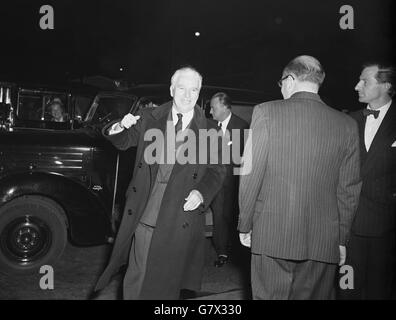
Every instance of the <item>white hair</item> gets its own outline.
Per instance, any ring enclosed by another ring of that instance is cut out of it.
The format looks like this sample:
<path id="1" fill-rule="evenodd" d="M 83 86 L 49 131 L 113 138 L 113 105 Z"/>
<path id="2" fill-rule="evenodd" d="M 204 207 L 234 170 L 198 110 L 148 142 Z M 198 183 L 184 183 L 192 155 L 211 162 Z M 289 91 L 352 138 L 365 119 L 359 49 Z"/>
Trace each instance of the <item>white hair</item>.
<path id="1" fill-rule="evenodd" d="M 202 75 L 195 69 L 191 67 L 184 67 L 175 71 L 175 72 L 171 78 L 171 87 L 174 87 L 176 81 L 180 75 L 180 74 L 184 72 L 188 72 L 195 73 L 198 77 L 199 84 L 199 88 L 201 88 L 202 84 Z"/>

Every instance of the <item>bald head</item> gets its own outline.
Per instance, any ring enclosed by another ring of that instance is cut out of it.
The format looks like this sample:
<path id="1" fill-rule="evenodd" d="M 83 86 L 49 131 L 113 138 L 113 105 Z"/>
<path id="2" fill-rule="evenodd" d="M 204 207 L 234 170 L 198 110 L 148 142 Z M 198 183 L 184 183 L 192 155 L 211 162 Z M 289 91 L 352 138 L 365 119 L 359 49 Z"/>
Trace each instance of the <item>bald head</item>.
<path id="1" fill-rule="evenodd" d="M 287 64 L 283 71 L 281 80 L 278 82 L 281 88 L 281 92 L 284 98 L 284 99 L 289 99 L 294 93 L 301 92 L 309 92 L 317 94 L 322 83 L 325 77 L 325 73 L 319 61 L 314 57 L 306 55 L 302 55 L 297 57 Z"/>
<path id="2" fill-rule="evenodd" d="M 293 74 L 299 82 L 310 82 L 318 85 L 319 88 L 323 82 L 325 77 L 325 73 L 322 66 L 319 61 L 315 58 L 311 56 L 306 55 L 302 55 L 297 57 L 290 62 L 288 64 L 284 69 L 283 74 L 284 76 L 288 74 Z"/>

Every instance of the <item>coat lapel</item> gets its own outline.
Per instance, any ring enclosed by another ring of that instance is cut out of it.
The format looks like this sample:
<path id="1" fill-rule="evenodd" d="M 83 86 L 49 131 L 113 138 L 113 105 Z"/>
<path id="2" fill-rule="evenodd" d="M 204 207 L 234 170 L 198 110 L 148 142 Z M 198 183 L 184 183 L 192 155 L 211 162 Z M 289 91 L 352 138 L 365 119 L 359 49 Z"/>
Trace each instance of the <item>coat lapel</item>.
<path id="1" fill-rule="evenodd" d="M 357 115 L 356 119 L 358 124 L 359 136 L 360 153 L 361 163 L 361 168 L 362 168 L 366 160 L 367 156 L 367 151 L 365 145 L 364 135 L 366 118 L 363 114 L 363 112 L 364 111 L 360 110 Z"/>
<path id="2" fill-rule="evenodd" d="M 193 133 L 195 136 L 195 143 L 196 141 L 195 148 L 196 162 L 198 165 L 199 157 L 199 129 L 206 128 L 206 119 L 204 115 L 202 110 L 197 106 L 195 106 L 194 109 L 194 115 L 191 121 L 189 128 Z M 183 165 L 176 161 L 172 172 L 172 175 L 178 174 L 182 169 L 188 167 L 189 163 Z"/>
<path id="3" fill-rule="evenodd" d="M 367 153 L 367 157 L 363 164 L 362 171 L 363 175 L 369 172 L 377 156 L 381 153 L 381 149 L 387 147 L 391 142 L 391 132 L 395 130 L 396 112 L 396 108 L 393 103 L 392 103 L 379 128 L 375 136 L 368 152 Z M 363 137 L 364 135 L 364 126 L 363 128 Z"/>
<path id="4" fill-rule="evenodd" d="M 162 133 L 165 139 L 166 128 L 168 117 L 172 107 L 172 103 L 171 101 L 153 110 L 151 114 L 152 118 L 151 117 L 147 124 L 147 129 L 159 129 Z M 156 161 L 155 163 L 149 165 L 150 171 L 150 179 L 151 183 L 150 190 L 154 184 L 157 174 L 159 165 Z"/>

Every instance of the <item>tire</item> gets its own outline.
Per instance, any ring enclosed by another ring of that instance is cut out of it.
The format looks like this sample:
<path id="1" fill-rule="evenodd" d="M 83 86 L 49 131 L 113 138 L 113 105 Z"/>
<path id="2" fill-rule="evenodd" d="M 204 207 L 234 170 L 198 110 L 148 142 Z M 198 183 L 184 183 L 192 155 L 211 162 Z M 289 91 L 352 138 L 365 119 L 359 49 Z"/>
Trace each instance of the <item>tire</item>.
<path id="1" fill-rule="evenodd" d="M 54 201 L 46 197 L 29 195 L 20 197 L 9 202 L 0 208 L 0 271 L 7 274 L 28 274 L 38 272 L 41 266 L 54 264 L 62 254 L 67 243 L 67 228 L 65 215 L 63 209 Z"/>

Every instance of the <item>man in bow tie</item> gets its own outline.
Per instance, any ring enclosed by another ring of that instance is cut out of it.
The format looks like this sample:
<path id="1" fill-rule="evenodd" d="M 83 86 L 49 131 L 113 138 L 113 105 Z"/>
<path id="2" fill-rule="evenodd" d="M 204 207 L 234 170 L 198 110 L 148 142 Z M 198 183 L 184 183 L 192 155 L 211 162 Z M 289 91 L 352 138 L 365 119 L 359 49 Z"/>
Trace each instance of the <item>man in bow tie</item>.
<path id="1" fill-rule="evenodd" d="M 253 150 L 250 162 L 248 152 L 244 152 L 244 163 L 252 163 L 251 170 L 247 172 L 242 167 L 239 196 L 240 208 L 240 217 L 238 227 L 242 244 L 251 246 L 252 258 L 252 286 L 254 299 L 333 299 L 335 295 L 335 284 L 337 265 L 345 262 L 345 247 L 354 213 L 356 209 L 361 185 L 359 174 L 359 142 L 357 124 L 348 116 L 326 105 L 317 93 L 326 76 L 319 61 L 312 56 L 299 56 L 291 61 L 284 69 L 279 84 L 284 100 L 266 102 L 255 107 L 253 113 L 251 127 L 252 133 L 246 142 L 245 151 Z"/>
<path id="2" fill-rule="evenodd" d="M 360 137 L 362 189 L 356 215 L 352 225 L 351 237 L 347 247 L 348 254 L 346 264 L 353 267 L 354 275 L 354 288 L 340 290 L 340 297 L 346 299 L 388 299 L 392 297 L 392 283 L 395 279 L 396 201 L 396 107 L 392 102 L 392 97 L 395 92 L 395 71 L 391 66 L 374 63 L 364 67 L 355 89 L 358 93 L 360 103 L 366 103 L 366 108 L 351 114 L 356 120 L 359 127 Z"/>

